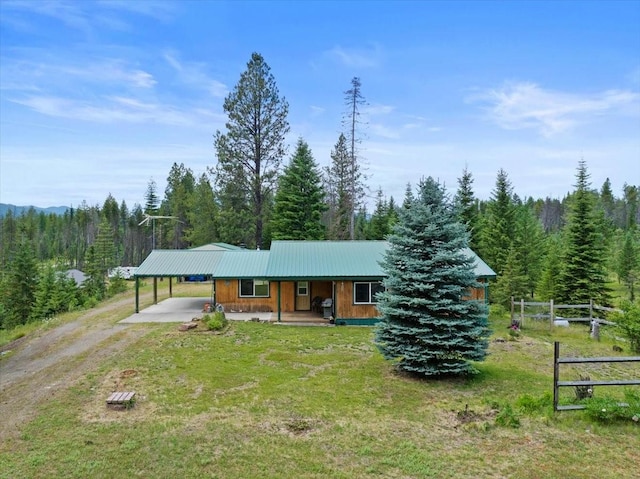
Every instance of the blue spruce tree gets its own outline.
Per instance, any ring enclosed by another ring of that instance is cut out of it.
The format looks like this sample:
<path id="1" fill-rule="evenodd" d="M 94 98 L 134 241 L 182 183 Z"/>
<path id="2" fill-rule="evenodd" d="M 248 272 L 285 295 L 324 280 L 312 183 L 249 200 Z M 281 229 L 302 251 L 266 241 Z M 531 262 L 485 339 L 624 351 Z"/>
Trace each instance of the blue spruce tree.
<path id="1" fill-rule="evenodd" d="M 476 373 L 471 361 L 482 361 L 487 353 L 489 332 L 486 306 L 482 302 L 464 299 L 472 287 L 477 286 L 474 270 L 474 261 L 467 248 L 468 236 L 465 226 L 457 221 L 455 211 L 441 186 L 431 178 L 420 181 L 416 197 L 405 201 L 406 208 L 399 211 L 399 219 L 389 239 L 389 248 L 381 264 L 387 275 L 384 281 L 385 291 L 378 296 L 378 309 L 382 315 L 376 331 L 376 343 L 385 358 L 394 361 L 400 370 L 423 377 L 436 377 Z"/>

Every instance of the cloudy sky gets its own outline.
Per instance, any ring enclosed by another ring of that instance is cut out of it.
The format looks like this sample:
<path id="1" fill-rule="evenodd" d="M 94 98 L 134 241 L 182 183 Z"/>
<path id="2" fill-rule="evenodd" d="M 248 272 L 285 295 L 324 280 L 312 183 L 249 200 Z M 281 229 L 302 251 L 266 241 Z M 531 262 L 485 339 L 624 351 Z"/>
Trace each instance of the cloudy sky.
<path id="1" fill-rule="evenodd" d="M 0 202 L 35 206 L 102 204 L 109 193 L 130 205 L 142 202 L 151 177 L 162 194 L 172 163 L 183 163 L 198 176 L 216 163 L 212 135 L 224 126 L 223 99 L 235 86 L 253 51 L 261 53 L 270 65 L 280 91 L 290 104 L 290 146 L 301 136 L 308 142 L 319 165 L 325 166 L 340 131 L 345 95 L 352 77 L 359 76 L 368 105 L 361 112 L 366 125 L 362 145 L 372 192 L 380 188 L 400 202 L 408 182 L 415 184 L 423 175 L 438 178 L 453 192 L 465 166 L 473 173 L 476 196 L 488 199 L 499 169 L 503 167 L 520 197 L 562 197 L 573 188 L 578 160 L 585 159 L 596 189 L 609 177 L 618 197 L 625 182 L 640 185 L 640 1 L 501 2 L 363 2 L 243 2 L 123 0 L 106 1 L 2 0 L 0 4 Z"/>

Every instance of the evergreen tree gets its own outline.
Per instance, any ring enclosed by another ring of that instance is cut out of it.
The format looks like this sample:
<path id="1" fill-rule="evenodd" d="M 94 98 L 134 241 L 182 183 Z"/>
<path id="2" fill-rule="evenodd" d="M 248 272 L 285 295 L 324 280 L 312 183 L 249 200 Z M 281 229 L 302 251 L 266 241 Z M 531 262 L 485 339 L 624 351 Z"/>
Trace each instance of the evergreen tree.
<path id="1" fill-rule="evenodd" d="M 279 186 L 275 197 L 274 216 L 271 225 L 273 240 L 319 240 L 324 238 L 324 227 L 321 222 L 325 205 L 320 172 L 309 147 L 304 140 L 299 139 L 293 157 L 281 176 L 279 182 Z"/>
<path id="2" fill-rule="evenodd" d="M 615 219 L 614 215 L 615 207 L 615 199 L 612 191 L 610 179 L 607 177 L 601 188 L 600 195 L 600 202 L 604 211 L 605 218 L 612 223 L 613 223 Z"/>
<path id="3" fill-rule="evenodd" d="M 329 239 L 342 240 L 351 239 L 351 224 L 355 210 L 356 201 L 353 195 L 354 188 L 351 181 L 351 158 L 348 149 L 347 140 L 344 134 L 340 134 L 338 140 L 331 153 L 331 163 L 325 172 L 325 190 L 327 194 Z M 362 192 L 358 187 L 358 193 Z"/>
<path id="4" fill-rule="evenodd" d="M 573 304 L 586 304 L 592 299 L 600 304 L 610 304 L 608 291 L 605 284 L 606 280 L 605 265 L 605 247 L 602 235 L 596 221 L 594 193 L 590 191 L 586 163 L 582 159 L 578 166 L 576 190 L 573 195 L 569 216 L 564 235 L 565 245 L 561 272 L 558 284 L 558 301 Z"/>
<path id="5" fill-rule="evenodd" d="M 359 77 L 353 77 L 351 81 L 351 88 L 344 92 L 346 110 L 343 120 L 343 127 L 346 133 L 346 140 L 348 144 L 348 159 L 347 176 L 348 180 L 347 195 L 348 201 L 346 205 L 348 208 L 350 239 L 355 239 L 355 214 L 357 209 L 362 206 L 361 201 L 365 188 L 363 182 L 363 177 L 360 162 L 358 146 L 361 142 L 361 138 L 358 130 L 362 124 L 360 120 L 360 108 L 366 104 L 365 100 L 361 92 L 361 81 Z"/>
<path id="6" fill-rule="evenodd" d="M 467 228 L 470 234 L 470 247 L 475 251 L 477 247 L 479 231 L 478 230 L 478 201 L 475 197 L 472 187 L 473 181 L 472 175 L 465 166 L 462 177 L 458 178 L 458 189 L 454 198 L 454 203 L 456 207 L 458 218 Z"/>
<path id="7" fill-rule="evenodd" d="M 377 191 L 376 206 L 369 222 L 369 225 L 367 233 L 367 239 L 374 240 L 384 240 L 391 231 L 390 215 L 389 210 L 389 206 L 385 199 L 381 188 Z"/>
<path id="8" fill-rule="evenodd" d="M 635 228 L 626 232 L 623 245 L 619 252 L 617 264 L 617 272 L 619 279 L 623 281 L 629 292 L 629 297 L 630 301 L 635 301 L 635 284 L 640 276 L 640 247 L 636 244 L 635 233 Z"/>
<path id="9" fill-rule="evenodd" d="M 527 291 L 523 297 L 534 298 L 534 293 L 542 272 L 542 265 L 545 254 L 544 234 L 540 223 L 534 214 L 531 203 L 525 205 L 521 205 L 516 208 L 516 215 L 515 236 L 512 246 L 514 249 L 514 260 L 520 264 L 519 268 L 525 281 Z"/>
<path id="10" fill-rule="evenodd" d="M 54 298 L 55 290 L 56 276 L 54 268 L 50 265 L 47 265 L 39 276 L 34 295 L 34 304 L 31 313 L 31 318 L 36 320 L 48 318 L 58 312 L 60 306 L 59 302 L 60 298 Z"/>
<path id="11" fill-rule="evenodd" d="M 474 262 L 464 251 L 468 243 L 468 234 L 464 226 L 457 221 L 454 209 L 445 195 L 444 188 L 430 178 L 420 182 L 415 200 L 405 199 L 406 208 L 400 212 L 398 222 L 389 238 L 389 247 L 381 263 L 387 276 L 383 282 L 385 290 L 378 295 L 378 309 L 381 314 L 381 321 L 376 330 L 376 343 L 385 358 L 395 361 L 399 369 L 424 377 L 432 377 L 473 373 L 475 369 L 469 361 L 482 361 L 487 353 L 489 333 L 486 306 L 482 302 L 463 299 L 471 288 L 477 285 L 474 270 Z"/>
<path id="12" fill-rule="evenodd" d="M 17 325 L 24 324 L 30 319 L 35 297 L 35 292 L 38 279 L 37 265 L 35 255 L 31 246 L 28 241 L 23 241 L 17 248 L 15 256 L 10 263 L 5 286 L 4 308 L 5 310 L 4 327 L 9 328 Z"/>
<path id="13" fill-rule="evenodd" d="M 625 183 L 623 187 L 625 207 L 625 219 L 624 228 L 628 230 L 628 229 L 632 229 L 636 226 L 637 222 L 638 214 L 638 187 L 631 185 Z"/>
<path id="14" fill-rule="evenodd" d="M 515 207 L 511 184 L 505 171 L 500 169 L 497 176 L 496 185 L 487 208 L 487 213 L 482 226 L 482 235 L 480 245 L 480 255 L 499 276 L 502 272 L 505 266 L 509 250 L 512 244 L 515 231 Z"/>
<path id="15" fill-rule="evenodd" d="M 492 302 L 503 306 L 509 309 L 512 296 L 516 301 L 526 297 L 530 294 L 530 287 L 528 283 L 528 279 L 523 268 L 523 264 L 520 260 L 516 248 L 512 246 L 509 251 L 503 272 L 498 278 L 492 291 Z"/>
<path id="16" fill-rule="evenodd" d="M 389 233 L 390 233 L 398 220 L 398 208 L 395 203 L 393 196 L 391 196 L 388 203 L 387 212 L 387 220 L 389 227 Z"/>
<path id="17" fill-rule="evenodd" d="M 167 185 L 165 189 L 165 196 L 161 206 L 161 213 L 166 216 L 171 216 L 175 219 L 169 220 L 165 226 L 165 239 L 172 249 L 183 249 L 189 245 L 185 237 L 185 232 L 189 227 L 189 211 L 192 205 L 195 186 L 195 179 L 191 170 L 185 167 L 183 163 L 180 164 L 174 163 L 167 179 Z"/>
<path id="18" fill-rule="evenodd" d="M 99 301 L 105 297 L 106 289 L 106 279 L 109 269 L 113 268 L 117 264 L 114 257 L 115 250 L 113 242 L 113 232 L 110 225 L 105 219 L 101 222 L 96 240 L 87 250 L 85 261 L 85 273 L 90 277 L 85 283 L 85 288 L 90 296 L 92 296 Z"/>
<path id="19" fill-rule="evenodd" d="M 215 143 L 218 161 L 216 171 L 218 185 L 223 189 L 227 188 L 231 182 L 246 195 L 254 221 L 255 246 L 263 247 L 263 229 L 269 219 L 270 203 L 273 199 L 281 162 L 285 152 L 285 137 L 289 130 L 289 124 L 287 120 L 288 104 L 280 95 L 270 68 L 259 53 L 253 53 L 245 71 L 233 91 L 226 97 L 223 107 L 228 116 L 226 125 L 227 133 L 216 132 Z"/>
<path id="20" fill-rule="evenodd" d="M 255 240 L 255 232 L 256 222 L 252 219 L 250 195 L 245 189 L 239 186 L 243 184 L 245 178 L 243 170 L 239 165 L 232 169 L 230 165 L 225 172 L 225 180 L 220 184 L 216 194 L 217 201 L 219 205 L 219 235 L 220 241 L 231 244 L 249 246 Z M 232 181 L 233 177 L 237 181 Z"/>
<path id="21" fill-rule="evenodd" d="M 158 195 L 157 189 L 157 185 L 153 178 L 151 178 L 148 183 L 147 189 L 145 195 L 144 194 L 145 202 L 144 213 L 148 215 L 157 215 L 159 210 L 160 202 Z"/>
<path id="22" fill-rule="evenodd" d="M 541 276 L 537 288 L 538 294 L 543 301 L 555 300 L 558 296 L 558 284 L 561 267 L 561 239 L 556 235 L 547 238 L 546 254 L 542 268 Z"/>
<path id="23" fill-rule="evenodd" d="M 189 225 L 186 234 L 187 241 L 193 246 L 199 246 L 219 240 L 219 227 L 218 223 L 219 209 L 214 194 L 213 190 L 207 177 L 204 173 L 198 180 L 195 186 L 191 207 L 188 212 Z"/>
<path id="24" fill-rule="evenodd" d="M 17 221 L 11 210 L 8 210 L 4 217 L 0 221 L 0 271 L 5 271 L 8 265 L 17 245 L 18 219 Z"/>
<path id="25" fill-rule="evenodd" d="M 94 244 L 92 244 L 87 249 L 84 261 L 85 266 L 84 271 L 87 276 L 87 278 L 83 284 L 84 291 L 87 296 L 96 302 L 104 298 L 106 291 L 106 279 L 100 264 L 101 263 Z"/>

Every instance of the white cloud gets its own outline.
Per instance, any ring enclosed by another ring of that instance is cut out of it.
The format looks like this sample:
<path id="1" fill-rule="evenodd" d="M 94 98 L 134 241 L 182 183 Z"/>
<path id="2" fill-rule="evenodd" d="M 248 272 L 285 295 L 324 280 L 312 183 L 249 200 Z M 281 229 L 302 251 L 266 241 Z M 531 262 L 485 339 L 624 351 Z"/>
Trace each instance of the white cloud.
<path id="1" fill-rule="evenodd" d="M 89 37 L 97 26 L 105 26 L 113 30 L 129 30 L 133 29 L 133 24 L 124 17 L 128 14 L 135 14 L 149 17 L 166 22 L 170 21 L 175 10 L 174 5 L 170 2 L 146 0 L 140 1 L 107 0 L 95 2 L 71 0 L 58 0 L 54 1 L 44 0 L 39 1 L 29 0 L 3 0 L 2 5 L 3 9 L 2 22 L 9 26 L 24 31 L 38 31 L 33 26 L 22 20 L 22 13 L 26 12 L 55 19 L 72 29 L 83 31 Z"/>
<path id="2" fill-rule="evenodd" d="M 176 52 L 165 52 L 164 57 L 168 64 L 177 72 L 180 79 L 184 84 L 194 87 L 205 89 L 212 96 L 216 98 L 224 98 L 228 92 L 227 86 L 223 83 L 208 76 L 206 72 L 207 65 L 202 62 L 181 62 L 177 57 Z"/>
<path id="3" fill-rule="evenodd" d="M 381 48 L 377 45 L 367 48 L 345 48 L 339 45 L 338 45 L 324 53 L 329 57 L 345 66 L 355 68 L 369 68 L 378 66 L 381 62 Z"/>
<path id="4" fill-rule="evenodd" d="M 370 131 L 377 136 L 389 139 L 398 139 L 400 136 L 399 132 L 392 128 L 381 124 L 375 123 L 370 123 L 369 126 Z"/>
<path id="5" fill-rule="evenodd" d="M 119 88 L 126 87 L 148 89 L 153 88 L 157 83 L 153 75 L 146 71 L 136 68 L 131 68 L 125 60 L 108 58 L 97 61 L 88 62 L 81 59 L 73 60 L 48 56 L 47 61 L 41 59 L 43 52 L 37 51 L 23 52 L 23 59 L 27 54 L 31 59 L 16 60 L 7 57 L 2 59 L 3 67 L 0 84 L 0 89 L 17 91 L 30 90 L 44 91 L 57 88 L 78 91 L 80 82 L 102 85 L 111 85 Z"/>
<path id="6" fill-rule="evenodd" d="M 370 104 L 361 109 L 361 113 L 369 116 L 382 115 L 387 115 L 391 113 L 395 110 L 395 107 L 390 105 L 376 104 Z"/>
<path id="7" fill-rule="evenodd" d="M 213 128 L 213 123 L 219 120 L 214 114 L 203 115 L 201 109 L 183 109 L 157 103 L 143 102 L 134 98 L 115 96 L 97 99 L 91 102 L 56 96 L 33 95 L 22 99 L 10 99 L 11 102 L 25 106 L 41 114 L 52 117 L 99 123 L 114 123 L 118 122 L 133 123 L 152 123 L 196 127 Z"/>
<path id="8" fill-rule="evenodd" d="M 507 83 L 499 89 L 492 89 L 470 97 L 468 101 L 480 101 L 488 104 L 489 118 L 505 129 L 512 130 L 530 128 L 537 129 L 543 135 L 549 137 L 573 128 L 582 123 L 590 121 L 595 115 L 623 112 L 625 108 L 630 107 L 637 110 L 640 99 L 640 94 L 627 90 L 609 90 L 595 94 L 578 94 L 546 90 L 534 83 L 521 82 L 519 83 Z"/>
<path id="9" fill-rule="evenodd" d="M 311 115 L 312 117 L 316 117 L 322 115 L 326 110 L 325 108 L 313 105 L 310 106 L 311 111 Z"/>

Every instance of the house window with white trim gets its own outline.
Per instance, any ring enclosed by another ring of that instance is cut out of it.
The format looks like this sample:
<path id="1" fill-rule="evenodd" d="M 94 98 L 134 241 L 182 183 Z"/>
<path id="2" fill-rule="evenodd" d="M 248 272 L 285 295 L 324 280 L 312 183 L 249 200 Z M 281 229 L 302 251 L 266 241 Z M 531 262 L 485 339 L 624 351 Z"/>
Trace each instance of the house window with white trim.
<path id="1" fill-rule="evenodd" d="M 373 304 L 377 303 L 376 298 L 376 294 L 385 290 L 381 282 L 354 282 L 354 304 Z"/>
<path id="2" fill-rule="evenodd" d="M 247 279 L 239 279 L 240 287 L 240 297 L 269 297 L 269 280 Z"/>

